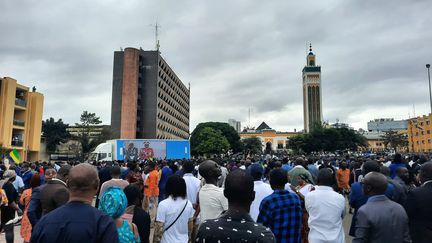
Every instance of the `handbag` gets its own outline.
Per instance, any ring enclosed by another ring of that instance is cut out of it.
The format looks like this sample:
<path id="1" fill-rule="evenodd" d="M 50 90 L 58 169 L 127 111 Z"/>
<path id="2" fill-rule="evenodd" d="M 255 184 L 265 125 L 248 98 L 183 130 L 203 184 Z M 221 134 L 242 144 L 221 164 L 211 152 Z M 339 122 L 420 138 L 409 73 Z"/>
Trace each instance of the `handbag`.
<path id="1" fill-rule="evenodd" d="M 184 206 L 182 210 L 175 220 L 163 231 L 166 231 L 171 228 L 174 224 L 180 217 L 183 213 L 188 203 L 188 200 L 186 200 L 186 204 Z"/>

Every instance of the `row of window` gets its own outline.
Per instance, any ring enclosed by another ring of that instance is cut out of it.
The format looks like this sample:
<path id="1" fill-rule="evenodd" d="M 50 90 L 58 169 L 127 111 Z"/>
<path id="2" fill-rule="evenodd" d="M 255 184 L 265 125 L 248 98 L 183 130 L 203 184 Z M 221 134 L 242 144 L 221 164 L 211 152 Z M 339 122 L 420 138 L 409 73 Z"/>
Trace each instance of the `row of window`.
<path id="1" fill-rule="evenodd" d="M 431 144 L 431 139 L 428 139 L 427 142 L 429 144 Z M 421 144 L 425 144 L 425 140 L 423 140 L 422 139 Z M 418 146 L 420 143 L 420 141 L 415 142 L 417 143 Z"/>
<path id="2" fill-rule="evenodd" d="M 172 119 L 172 117 L 170 117 L 170 115 L 164 112 L 158 112 L 157 116 L 158 118 L 159 119 L 177 128 L 181 129 L 185 131 L 189 131 L 188 124 L 186 124 L 182 123 L 177 120 Z"/>
<path id="3" fill-rule="evenodd" d="M 169 123 L 159 122 L 158 121 L 157 127 L 159 132 L 164 132 L 180 137 L 188 137 L 188 133 L 182 130 L 178 129 L 170 124 Z"/>
<path id="4" fill-rule="evenodd" d="M 163 99 L 158 99 L 158 108 L 172 116 L 174 118 L 186 125 L 189 125 L 189 121 L 188 116 L 186 116 L 180 111 L 175 109 L 172 104 L 169 104 L 166 100 L 162 98 Z"/>
<path id="5" fill-rule="evenodd" d="M 160 97 L 164 95 L 166 95 L 167 101 L 169 103 L 171 102 L 173 107 L 174 105 L 177 110 L 182 110 L 186 117 L 189 109 L 189 104 L 187 103 L 183 100 L 179 99 L 179 97 L 166 85 L 162 82 L 159 82 L 159 88 L 158 96 Z"/>
<path id="6" fill-rule="evenodd" d="M 427 129 L 426 134 L 431 134 L 431 132 L 432 131 L 428 130 Z M 426 133 L 423 131 L 421 131 L 420 134 L 423 135 Z M 415 136 L 419 136 L 419 132 L 416 132 Z"/>
<path id="7" fill-rule="evenodd" d="M 166 76 L 166 75 L 162 73 L 162 74 L 159 75 L 160 80 L 162 80 L 175 92 L 184 100 L 185 100 L 187 104 L 189 101 L 188 93 L 184 93 L 178 85 L 176 85 L 174 81 Z M 160 73 L 162 72 L 160 71 L 159 71 Z"/>
<path id="8" fill-rule="evenodd" d="M 171 69 L 166 63 L 161 60 L 159 60 L 159 67 L 175 82 L 180 88 L 184 93 L 186 93 L 188 92 L 186 88 L 177 77 L 171 70 Z M 159 76 L 161 76 L 160 70 L 159 72 Z"/>

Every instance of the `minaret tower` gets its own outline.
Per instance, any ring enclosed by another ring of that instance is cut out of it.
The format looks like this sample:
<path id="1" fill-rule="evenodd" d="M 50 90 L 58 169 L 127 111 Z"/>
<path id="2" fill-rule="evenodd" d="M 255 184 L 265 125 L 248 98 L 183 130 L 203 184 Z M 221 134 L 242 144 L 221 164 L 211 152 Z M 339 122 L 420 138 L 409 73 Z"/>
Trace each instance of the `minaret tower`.
<path id="1" fill-rule="evenodd" d="M 311 43 L 309 47 L 309 52 L 307 56 L 307 60 L 306 65 L 303 69 L 303 96 L 304 118 L 304 126 L 305 132 L 309 132 L 314 126 L 318 124 L 322 124 L 323 119 L 322 112 L 321 72 L 321 67 L 316 65 L 316 57 L 313 53 Z"/>

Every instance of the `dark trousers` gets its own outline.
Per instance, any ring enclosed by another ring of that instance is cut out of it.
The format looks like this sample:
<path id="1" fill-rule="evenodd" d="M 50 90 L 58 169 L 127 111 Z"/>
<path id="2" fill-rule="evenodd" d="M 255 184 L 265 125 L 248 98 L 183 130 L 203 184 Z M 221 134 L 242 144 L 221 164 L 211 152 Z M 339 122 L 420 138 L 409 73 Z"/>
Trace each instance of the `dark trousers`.
<path id="1" fill-rule="evenodd" d="M 11 223 L 7 225 L 4 225 L 5 235 L 5 237 L 6 243 L 14 243 L 14 225 L 15 224 Z"/>

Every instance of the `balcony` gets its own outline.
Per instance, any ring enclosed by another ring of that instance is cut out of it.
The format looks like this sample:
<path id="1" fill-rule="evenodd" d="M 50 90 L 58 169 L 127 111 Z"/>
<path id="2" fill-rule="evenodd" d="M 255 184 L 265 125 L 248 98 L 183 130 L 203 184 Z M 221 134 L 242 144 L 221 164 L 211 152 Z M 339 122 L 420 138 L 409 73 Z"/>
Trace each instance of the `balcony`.
<path id="1" fill-rule="evenodd" d="M 12 146 L 22 147 L 23 145 L 23 141 L 21 140 L 13 140 L 11 143 Z"/>
<path id="2" fill-rule="evenodd" d="M 22 99 L 18 98 L 15 98 L 15 105 L 22 107 L 24 107 L 25 109 L 26 105 L 26 101 Z"/>
<path id="3" fill-rule="evenodd" d="M 14 127 L 15 126 L 24 127 L 25 125 L 25 121 L 17 119 L 14 119 L 13 122 Z"/>

